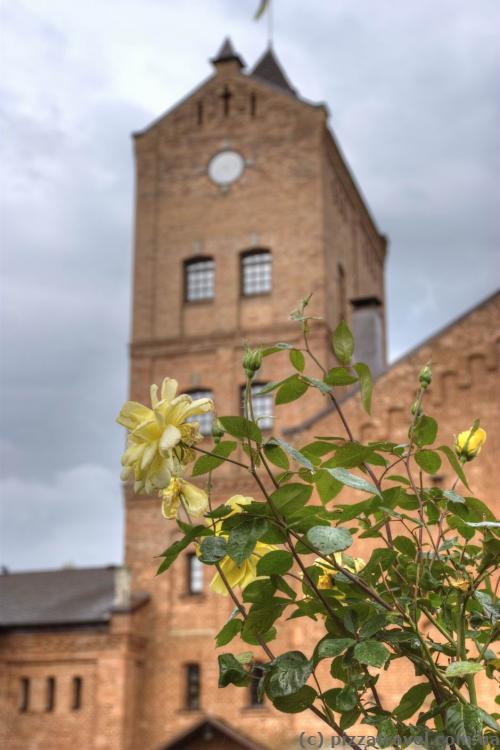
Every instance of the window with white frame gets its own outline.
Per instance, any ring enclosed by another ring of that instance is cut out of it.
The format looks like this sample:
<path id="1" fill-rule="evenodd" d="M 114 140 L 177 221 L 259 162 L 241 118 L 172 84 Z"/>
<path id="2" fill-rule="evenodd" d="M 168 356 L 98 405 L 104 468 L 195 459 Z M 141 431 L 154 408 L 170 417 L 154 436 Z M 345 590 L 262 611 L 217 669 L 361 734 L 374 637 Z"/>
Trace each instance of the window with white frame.
<path id="1" fill-rule="evenodd" d="M 214 298 L 214 285 L 215 265 L 213 259 L 209 257 L 198 257 L 185 262 L 184 266 L 185 280 L 185 300 L 189 302 L 194 302 L 206 300 L 210 300 Z"/>
<path id="2" fill-rule="evenodd" d="M 272 257 L 270 251 L 266 250 L 254 250 L 245 252 L 241 256 L 241 289 L 243 296 L 252 296 L 270 293 L 272 288 Z"/>
<path id="3" fill-rule="evenodd" d="M 203 593 L 204 583 L 204 567 L 203 565 L 194 552 L 187 555 L 187 589 L 189 594 L 196 595 Z"/>
<path id="4" fill-rule="evenodd" d="M 260 395 L 261 390 L 268 384 L 262 383 L 252 383 L 251 390 L 252 402 L 255 419 L 261 429 L 266 430 L 272 429 L 273 425 L 274 408 L 273 393 L 268 393 Z M 244 416 L 245 410 L 245 400 L 246 386 L 241 386 L 241 403 L 242 413 Z"/>
<path id="5" fill-rule="evenodd" d="M 196 415 L 187 418 L 186 422 L 198 422 L 200 431 L 203 436 L 210 436 L 212 433 L 213 413 L 212 411 L 198 415 Z M 200 389 L 195 391 L 189 391 L 188 395 L 194 400 L 205 398 L 213 399 L 213 391 L 205 389 Z"/>

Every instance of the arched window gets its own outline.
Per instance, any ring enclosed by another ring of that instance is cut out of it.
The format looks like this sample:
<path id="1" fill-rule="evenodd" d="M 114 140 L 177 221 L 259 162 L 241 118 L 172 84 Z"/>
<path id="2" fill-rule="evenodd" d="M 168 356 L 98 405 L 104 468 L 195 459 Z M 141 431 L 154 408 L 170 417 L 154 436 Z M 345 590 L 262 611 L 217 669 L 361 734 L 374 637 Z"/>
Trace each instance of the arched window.
<path id="1" fill-rule="evenodd" d="M 52 712 L 55 707 L 55 700 L 56 682 L 55 678 L 51 676 L 47 678 L 46 683 L 46 693 L 45 712 Z"/>
<path id="2" fill-rule="evenodd" d="M 241 256 L 241 291 L 243 296 L 252 296 L 271 293 L 272 287 L 272 256 L 270 250 L 259 249 L 244 252 Z"/>
<path id="3" fill-rule="evenodd" d="M 209 257 L 197 257 L 184 262 L 184 277 L 185 301 L 190 302 L 194 302 L 206 300 L 210 300 L 214 298 L 214 279 L 215 265 L 213 259 Z"/>
<path id="4" fill-rule="evenodd" d="M 71 710 L 76 711 L 81 709 L 82 704 L 82 700 L 83 680 L 80 676 L 74 676 L 72 682 L 72 693 Z"/>
<path id="5" fill-rule="evenodd" d="M 273 428 L 274 402 L 272 393 L 268 393 L 260 395 L 261 390 L 268 384 L 261 382 L 257 383 L 253 382 L 251 388 L 252 402 L 255 419 L 262 430 L 269 430 Z M 245 412 L 245 400 L 246 386 L 242 385 L 240 391 L 242 416 Z"/>
<path id="6" fill-rule="evenodd" d="M 190 417 L 187 418 L 186 422 L 198 422 L 200 431 L 203 436 L 210 436 L 212 433 L 213 413 L 209 412 L 203 414 Z M 213 399 L 213 391 L 206 389 L 196 389 L 198 390 L 187 391 L 187 394 L 194 400 L 205 398 Z"/>

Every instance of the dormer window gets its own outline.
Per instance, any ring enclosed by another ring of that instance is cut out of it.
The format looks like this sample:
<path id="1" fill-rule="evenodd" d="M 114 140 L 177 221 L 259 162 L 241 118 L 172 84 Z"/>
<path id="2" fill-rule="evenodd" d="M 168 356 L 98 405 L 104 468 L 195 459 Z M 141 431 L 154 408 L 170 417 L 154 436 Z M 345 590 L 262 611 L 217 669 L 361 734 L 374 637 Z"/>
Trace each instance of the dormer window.
<path id="1" fill-rule="evenodd" d="M 207 300 L 212 300 L 214 297 L 214 285 L 215 265 L 213 259 L 209 257 L 198 257 L 185 262 L 184 266 L 185 286 L 185 301 L 190 302 L 197 302 Z"/>
<path id="2" fill-rule="evenodd" d="M 272 256 L 269 250 L 258 249 L 242 253 L 241 259 L 241 290 L 243 296 L 252 296 L 268 294 L 272 291 Z"/>

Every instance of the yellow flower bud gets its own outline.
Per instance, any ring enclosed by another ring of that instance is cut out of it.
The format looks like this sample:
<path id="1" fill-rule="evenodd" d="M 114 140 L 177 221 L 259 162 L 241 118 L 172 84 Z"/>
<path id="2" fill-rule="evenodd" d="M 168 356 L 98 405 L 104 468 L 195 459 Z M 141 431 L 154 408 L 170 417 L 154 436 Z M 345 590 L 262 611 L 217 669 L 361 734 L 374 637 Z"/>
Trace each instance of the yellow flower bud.
<path id="1" fill-rule="evenodd" d="M 419 379 L 421 387 L 425 391 L 431 383 L 432 379 L 432 373 L 431 364 L 429 361 L 421 370 L 419 374 Z"/>
<path id="2" fill-rule="evenodd" d="M 480 452 L 482 447 L 486 440 L 487 435 L 485 430 L 479 427 L 472 427 L 471 429 L 461 432 L 456 439 L 455 444 L 455 451 L 458 457 L 465 461 L 470 461 L 476 457 Z"/>
<path id="3" fill-rule="evenodd" d="M 262 350 L 258 348 L 256 349 L 251 349 L 247 347 L 244 354 L 243 361 L 243 367 L 248 378 L 253 379 L 254 375 L 260 368 L 262 364 Z"/>

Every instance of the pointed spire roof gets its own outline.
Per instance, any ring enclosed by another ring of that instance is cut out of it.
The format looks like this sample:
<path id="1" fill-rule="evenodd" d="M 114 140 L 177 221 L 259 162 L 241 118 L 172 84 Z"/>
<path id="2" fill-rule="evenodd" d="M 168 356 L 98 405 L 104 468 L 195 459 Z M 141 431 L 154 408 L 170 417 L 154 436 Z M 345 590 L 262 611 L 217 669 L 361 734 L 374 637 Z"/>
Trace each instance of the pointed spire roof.
<path id="1" fill-rule="evenodd" d="M 238 62 L 242 68 L 245 67 L 245 63 L 239 54 L 235 50 L 232 43 L 231 39 L 228 37 L 226 37 L 221 46 L 218 52 L 215 57 L 210 60 L 214 65 L 218 63 L 223 63 L 229 61 L 234 60 Z"/>
<path id="2" fill-rule="evenodd" d="M 296 89 L 292 86 L 285 73 L 278 61 L 272 47 L 269 47 L 257 63 L 251 73 L 252 76 L 268 82 L 285 90 L 295 96 L 297 95 Z"/>

